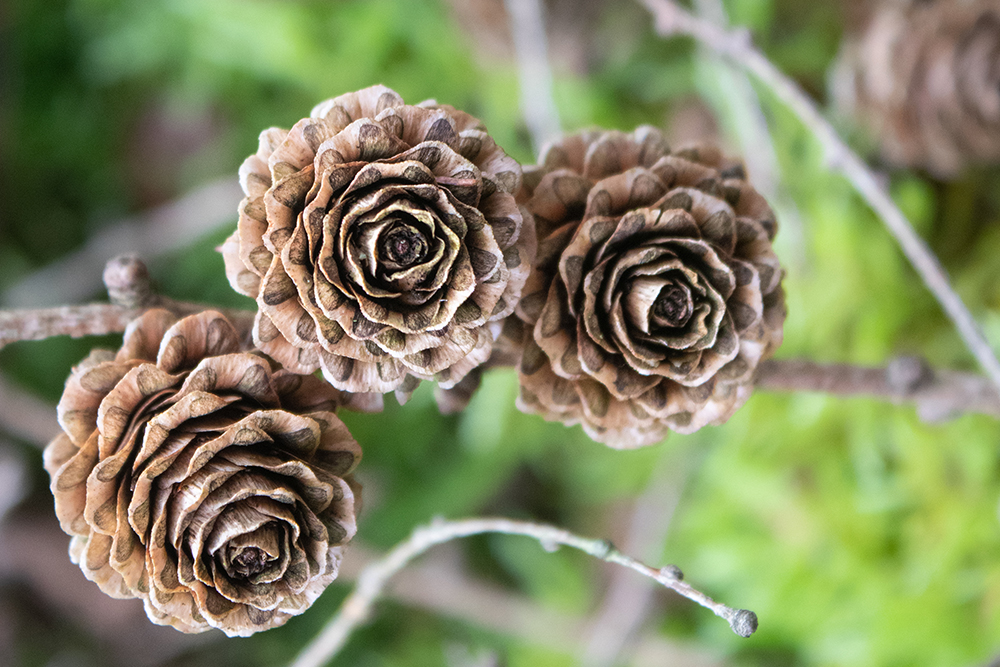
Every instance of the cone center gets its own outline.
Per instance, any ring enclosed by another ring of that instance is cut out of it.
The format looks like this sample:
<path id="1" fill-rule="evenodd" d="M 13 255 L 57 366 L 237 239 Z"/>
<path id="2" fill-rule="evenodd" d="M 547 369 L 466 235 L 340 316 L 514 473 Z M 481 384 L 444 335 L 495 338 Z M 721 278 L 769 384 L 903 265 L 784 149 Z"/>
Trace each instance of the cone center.
<path id="1" fill-rule="evenodd" d="M 409 267 L 423 260 L 426 256 L 428 248 L 428 243 L 422 234 L 412 226 L 401 222 L 384 234 L 380 244 L 380 254 L 389 261 L 401 267 Z"/>
<path id="2" fill-rule="evenodd" d="M 623 305 L 630 323 L 643 333 L 650 334 L 661 328 L 678 328 L 686 326 L 693 314 L 694 308 L 692 289 L 684 278 L 673 275 L 664 275 L 648 276 L 643 275 L 629 281 Z"/>
<path id="3" fill-rule="evenodd" d="M 692 296 L 689 289 L 684 286 L 675 283 L 664 286 L 652 306 L 652 316 L 666 326 L 673 327 L 681 327 L 687 324 L 693 314 L 693 305 Z"/>
<path id="4" fill-rule="evenodd" d="M 233 559 L 233 568 L 238 575 L 247 578 L 257 575 L 264 570 L 269 560 L 266 552 L 259 547 L 251 546 L 243 549 Z"/>

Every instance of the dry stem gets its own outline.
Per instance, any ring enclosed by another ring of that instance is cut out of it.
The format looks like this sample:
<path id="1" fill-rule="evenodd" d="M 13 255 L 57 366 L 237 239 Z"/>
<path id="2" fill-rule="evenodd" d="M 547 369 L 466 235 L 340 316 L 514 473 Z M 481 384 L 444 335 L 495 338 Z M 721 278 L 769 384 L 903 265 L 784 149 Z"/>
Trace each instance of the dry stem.
<path id="1" fill-rule="evenodd" d="M 870 368 L 839 364 L 824 365 L 804 360 L 764 361 L 758 370 L 756 384 L 763 389 L 782 391 L 817 391 L 847 396 L 862 395 L 881 398 L 897 403 L 914 403 L 924 421 L 939 421 L 964 412 L 976 412 L 1000 418 L 1000 399 L 989 380 L 974 374 L 951 371 L 933 371 L 919 358 L 903 357 L 893 360 L 886 368 Z M 90 304 L 31 310 L 0 311 L 0 348 L 11 342 L 22 340 L 39 340 L 60 334 L 75 337 L 123 332 L 129 322 L 150 307 L 163 307 L 182 315 L 200 312 L 211 307 L 206 305 L 176 301 L 153 294 L 146 268 L 136 256 L 120 256 L 109 261 L 104 272 L 104 279 L 113 304 Z M 252 311 L 220 309 L 247 339 L 254 319 Z"/>
<path id="2" fill-rule="evenodd" d="M 155 307 L 165 308 L 183 316 L 211 309 L 219 310 L 235 325 L 242 335 L 247 336 L 252 326 L 254 313 L 249 311 L 215 308 L 209 305 L 177 301 L 153 293 L 147 268 L 139 258 L 133 255 L 122 255 L 108 261 L 102 274 L 112 304 L 89 304 L 49 308 L 0 311 L 0 349 L 11 342 L 37 340 L 62 335 L 80 337 L 124 332 L 128 324 L 145 310 Z"/>
<path id="3" fill-rule="evenodd" d="M 657 31 L 664 36 L 682 34 L 691 36 L 723 57 L 753 74 L 796 114 L 824 148 L 830 164 L 842 173 L 882 220 L 928 288 L 935 296 L 996 389 L 1000 392 L 1000 362 L 960 297 L 951 286 L 944 268 L 893 201 L 872 171 L 840 137 L 807 94 L 754 47 L 746 30 L 728 31 L 692 15 L 671 0 L 639 0 L 654 15 Z"/>
<path id="4" fill-rule="evenodd" d="M 785 262 L 801 270 L 807 266 L 806 243 L 801 214 L 781 178 L 781 169 L 775 149 L 771 132 L 760 99 L 744 71 L 727 63 L 719 56 L 703 46 L 704 60 L 714 74 L 715 82 L 710 100 L 720 115 L 726 120 L 737 140 L 751 180 L 756 188 L 771 204 L 781 220 L 781 237 L 787 241 L 792 255 L 791 262 Z M 696 0 L 694 4 L 698 14 L 704 19 L 722 25 L 728 25 L 726 10 L 721 0 Z"/>
<path id="5" fill-rule="evenodd" d="M 728 621 L 734 632 L 748 638 L 757 628 L 757 617 L 753 612 L 729 607 L 713 600 L 683 581 L 681 572 L 675 565 L 656 569 L 623 554 L 607 541 L 584 538 L 556 527 L 500 518 L 475 518 L 455 521 L 439 520 L 414 530 L 409 538 L 395 547 L 383 558 L 367 567 L 360 575 L 355 589 L 344 602 L 340 609 L 319 634 L 292 663 L 291 667 L 321 667 L 337 654 L 355 628 L 367 619 L 372 606 L 390 578 L 415 558 L 434 546 L 459 538 L 484 533 L 496 533 L 527 536 L 537 540 L 545 549 L 554 549 L 561 545 L 576 548 L 604 561 L 631 568 L 707 608 Z"/>
<path id="6" fill-rule="evenodd" d="M 805 391 L 826 393 L 841 396 L 863 396 L 879 398 L 895 403 L 914 403 L 921 419 L 927 422 L 939 422 L 967 412 L 978 413 L 1000 418 L 1000 401 L 991 382 L 978 374 L 947 370 L 932 370 L 922 359 L 915 357 L 900 357 L 893 360 L 885 367 L 867 367 L 844 364 L 823 364 L 807 360 L 770 360 L 760 363 L 755 380 L 758 388 L 771 391 L 798 392 Z"/>
<path id="7" fill-rule="evenodd" d="M 915 404 L 921 419 L 928 422 L 938 422 L 969 412 L 1000 418 L 1000 400 L 990 380 L 978 374 L 947 370 L 933 370 L 920 358 L 902 357 L 892 361 L 885 367 L 867 367 L 844 364 L 822 364 L 807 360 L 769 360 L 761 363 L 754 383 L 761 389 L 771 391 L 803 391 L 820 392 L 843 396 L 866 396 L 898 403 Z M 9 343 L 22 340 L 39 340 L 60 335 L 79 337 L 123 332 L 129 322 L 150 307 L 163 307 L 182 315 L 204 311 L 212 306 L 155 297 L 140 308 L 128 308 L 113 304 L 90 304 L 33 310 L 0 311 L 0 348 Z M 231 320 L 243 336 L 248 336 L 253 320 L 252 311 L 218 309 Z"/>
<path id="8" fill-rule="evenodd" d="M 137 309 L 113 304 L 89 304 L 49 308 L 0 311 L 0 348 L 17 341 L 42 340 L 53 336 L 66 335 L 74 338 L 95 335 L 102 335 L 124 332 L 127 324 L 151 307 L 161 307 L 175 312 L 180 315 L 187 315 L 211 309 L 221 311 L 243 333 L 248 332 L 252 324 L 254 313 L 250 311 L 216 308 L 210 305 L 177 301 L 158 296 Z"/>

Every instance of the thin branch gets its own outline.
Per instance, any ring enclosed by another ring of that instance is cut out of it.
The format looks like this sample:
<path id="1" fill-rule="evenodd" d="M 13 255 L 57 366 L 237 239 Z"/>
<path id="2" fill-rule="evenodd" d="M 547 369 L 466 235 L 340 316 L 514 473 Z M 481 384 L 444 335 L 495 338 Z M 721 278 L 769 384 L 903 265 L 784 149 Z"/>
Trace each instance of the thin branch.
<path id="1" fill-rule="evenodd" d="M 921 419 L 928 422 L 938 422 L 969 412 L 1000 418 L 1000 401 L 990 380 L 977 374 L 946 370 L 932 370 L 922 359 L 914 357 L 900 357 L 893 360 L 885 367 L 866 367 L 843 364 L 822 364 L 807 360 L 770 360 L 760 363 L 755 381 L 758 388 L 771 391 L 798 392 L 819 392 L 842 396 L 869 396 L 893 402 L 914 404 Z"/>
<path id="2" fill-rule="evenodd" d="M 392 576 L 403 568 L 412 560 L 432 547 L 458 538 L 485 533 L 495 533 L 526 536 L 538 540 L 545 549 L 554 549 L 561 545 L 579 549 L 599 559 L 633 569 L 707 608 L 728 621 L 734 632 L 748 638 L 757 628 L 757 617 L 752 611 L 735 609 L 715 601 L 683 581 L 681 572 L 675 565 L 656 569 L 623 554 L 607 541 L 584 538 L 556 527 L 500 518 L 475 518 L 455 521 L 440 520 L 416 529 L 409 538 L 395 547 L 383 558 L 367 567 L 359 577 L 355 589 L 344 602 L 338 612 L 311 643 L 298 656 L 290 667 L 321 667 L 337 654 L 356 627 L 367 619 L 372 606 Z"/>
<path id="3" fill-rule="evenodd" d="M 128 322 L 140 314 L 142 309 L 131 309 L 111 304 L 88 304 L 75 306 L 65 306 L 50 308 L 0 311 L 0 347 L 16 341 L 42 340 L 53 336 L 66 335 L 77 337 L 123 332 Z"/>
<path id="4" fill-rule="evenodd" d="M 557 108 L 553 96 L 553 79 L 548 53 L 548 46 L 541 0 L 505 0 L 518 67 L 522 113 L 532 139 L 533 147 L 536 153 L 547 142 L 557 137 L 561 132 Z"/>
<path id="5" fill-rule="evenodd" d="M 457 541 L 437 548 L 433 556 L 412 563 L 394 577 L 384 593 L 385 597 L 405 606 L 427 610 L 446 619 L 457 619 L 493 633 L 516 638 L 524 643 L 540 646 L 565 655 L 572 655 L 579 650 L 581 642 L 592 631 L 588 618 L 542 606 L 525 594 L 512 591 L 495 583 L 485 581 L 465 567 Z M 635 654 L 630 664 L 634 667 L 662 667 L 666 665 L 683 665 L 687 667 L 722 667 L 718 653 L 687 640 L 664 637 L 653 627 L 631 641 Z M 381 555 L 354 540 L 351 544 L 338 575 L 340 583 L 352 582 Z M 631 576 L 633 580 L 648 582 L 646 578 Z M 617 573 L 629 574 L 624 570 L 616 568 Z"/>
<path id="6" fill-rule="evenodd" d="M 781 179 L 781 170 L 768 123 L 758 95 L 744 71 L 732 65 L 702 46 L 703 61 L 713 74 L 714 85 L 710 100 L 736 136 L 751 179 L 755 187 L 774 207 L 781 221 L 782 237 L 787 241 L 795 268 L 801 269 L 806 266 L 806 246 L 803 221 L 798 208 Z M 695 7 L 700 16 L 721 26 L 729 24 L 726 10 L 721 0 L 696 0 Z"/>
<path id="7" fill-rule="evenodd" d="M 966 306 L 951 286 L 944 268 L 893 201 L 875 175 L 839 136 L 808 95 L 793 81 L 776 68 L 752 43 L 748 31 L 728 31 L 692 15 L 670 0 L 638 0 L 653 14 L 658 32 L 664 36 L 684 34 L 694 38 L 720 55 L 755 75 L 800 118 L 824 148 L 829 163 L 842 173 L 883 221 L 925 284 L 942 306 L 968 347 L 996 388 L 1000 391 L 1000 363 Z"/>

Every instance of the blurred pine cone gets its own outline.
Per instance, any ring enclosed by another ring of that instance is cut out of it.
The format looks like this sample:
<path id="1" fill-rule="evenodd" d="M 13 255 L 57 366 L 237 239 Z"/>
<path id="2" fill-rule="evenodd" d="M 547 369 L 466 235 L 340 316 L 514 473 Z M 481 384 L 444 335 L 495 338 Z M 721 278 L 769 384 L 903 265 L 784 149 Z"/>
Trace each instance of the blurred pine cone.
<path id="1" fill-rule="evenodd" d="M 834 71 L 833 84 L 837 104 L 873 131 L 885 159 L 899 165 L 925 168 L 939 177 L 951 177 L 968 164 L 994 163 L 1000 159 L 1000 0 L 887 1 L 875 11 L 863 34 L 846 41 Z"/>
<path id="2" fill-rule="evenodd" d="M 112 598 L 141 598 L 151 620 L 189 633 L 216 627 L 229 635 L 243 636 L 279 625 L 306 609 L 337 575 L 343 547 L 354 536 L 360 489 L 350 475 L 362 455 L 359 447 L 335 413 L 340 393 L 317 378 L 272 370 L 261 356 L 240 352 L 236 331 L 222 315 L 210 311 L 178 320 L 165 310 L 150 310 L 129 326 L 121 351 L 95 350 L 72 371 L 57 410 L 63 431 L 45 450 L 45 466 L 51 477 L 57 515 L 64 530 L 71 535 L 70 555 L 87 576 Z"/>
<path id="3" fill-rule="evenodd" d="M 288 368 L 305 374 L 320 368 L 329 383 L 352 392 L 412 391 L 417 378 L 438 380 L 444 387 L 452 386 L 489 356 L 497 322 L 512 312 L 533 260 L 534 234 L 530 219 L 524 221 L 512 194 L 520 188 L 521 168 L 493 142 L 478 119 L 451 107 L 429 103 L 410 107 L 391 89 L 377 86 L 322 102 L 289 131 L 273 128 L 261 133 L 259 150 L 239 170 L 244 191 L 238 230 L 222 247 L 229 279 L 235 290 L 257 299 L 259 310 L 253 334 L 258 347 Z"/>
<path id="4" fill-rule="evenodd" d="M 685 433 L 725 421 L 749 397 L 754 369 L 781 341 L 785 310 L 781 286 L 782 270 L 771 246 L 777 223 L 765 200 L 745 181 L 741 165 L 725 162 L 716 149 L 702 148 L 671 152 L 658 130 L 645 126 L 628 135 L 615 131 L 592 131 L 571 136 L 544 149 L 537 167 L 525 169 L 523 197 L 536 222 L 539 238 L 538 257 L 516 313 L 526 325 L 520 369 L 520 408 L 569 424 L 580 423 L 590 436 L 619 449 L 655 443 L 670 429 Z M 508 325 L 505 335 L 517 338 Z"/>

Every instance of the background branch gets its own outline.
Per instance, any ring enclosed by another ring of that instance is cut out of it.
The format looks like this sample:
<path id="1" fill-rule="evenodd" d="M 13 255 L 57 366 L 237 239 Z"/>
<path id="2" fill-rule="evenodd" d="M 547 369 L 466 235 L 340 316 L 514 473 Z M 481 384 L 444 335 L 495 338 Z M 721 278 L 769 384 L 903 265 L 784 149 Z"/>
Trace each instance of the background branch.
<path id="1" fill-rule="evenodd" d="M 5 375 L 0 375 L 0 431 L 32 444 L 43 446 L 55 437 L 60 431 L 56 416 L 55 406 L 27 391 L 22 387 L 12 382 Z"/>
<path id="2" fill-rule="evenodd" d="M 744 637 L 750 636 L 757 628 L 757 618 L 753 612 L 729 607 L 713 600 L 683 581 L 683 574 L 675 565 L 656 569 L 623 554 L 607 541 L 584 538 L 556 527 L 500 518 L 477 518 L 454 521 L 436 521 L 427 526 L 417 528 L 408 539 L 395 547 L 383 558 L 367 567 L 360 575 L 355 589 L 344 602 L 340 609 L 320 633 L 298 656 L 291 667 L 321 667 L 337 654 L 355 628 L 367 619 L 371 608 L 391 577 L 415 558 L 434 546 L 462 537 L 485 533 L 495 533 L 526 536 L 538 540 L 544 548 L 553 550 L 562 545 L 579 549 L 599 559 L 633 569 L 707 608 L 728 621 L 734 632 Z"/>
<path id="3" fill-rule="evenodd" d="M 789 249 L 790 261 L 785 263 L 788 268 L 805 269 L 807 264 L 806 241 L 802 217 L 784 182 L 770 129 L 758 95 L 744 71 L 728 63 L 708 48 L 701 46 L 699 61 L 708 72 L 706 77 L 698 77 L 700 91 L 711 103 L 738 142 L 740 154 L 746 165 L 751 182 L 773 207 L 780 221 L 781 237 Z M 700 16 L 720 26 L 729 25 L 726 10 L 721 0 L 695 0 L 694 6 Z"/>
<path id="4" fill-rule="evenodd" d="M 688 35 L 758 78 L 801 119 L 824 148 L 830 164 L 844 175 L 885 224 L 920 277 L 942 306 L 970 350 L 996 389 L 1000 392 L 1000 363 L 976 322 L 958 294 L 954 290 L 942 265 L 891 198 L 872 171 L 840 137 L 809 96 L 793 81 L 774 66 L 752 43 L 747 31 L 728 31 L 692 15 L 671 0 L 639 0 L 654 16 L 657 31 L 663 36 Z"/>
<path id="5" fill-rule="evenodd" d="M 541 0 L 504 0 L 510 22 L 511 32 L 518 68 L 522 114 L 532 139 L 533 149 L 536 154 L 545 143 L 556 138 L 561 132 L 557 108 L 553 96 L 553 78 L 548 53 L 548 45 Z"/>
<path id="6" fill-rule="evenodd" d="M 923 359 L 915 357 L 900 357 L 893 360 L 885 367 L 867 367 L 844 364 L 823 364 L 808 360 L 770 360 L 762 362 L 758 368 L 755 383 L 762 390 L 792 392 L 802 391 L 826 393 L 841 396 L 863 396 L 879 398 L 893 402 L 914 404 L 921 419 L 928 422 L 939 422 L 966 412 L 978 413 L 1000 418 L 1000 401 L 990 380 L 977 374 L 946 370 L 932 370 Z"/>
<path id="7" fill-rule="evenodd" d="M 155 209 L 112 223 L 91 236 L 83 248 L 31 273 L 0 294 L 0 305 L 18 308 L 34 308 L 78 301 L 88 298 L 100 288 L 98 277 L 109 257 L 131 252 L 146 257 L 155 257 L 187 247 L 202 237 L 226 225 L 234 225 L 238 204 L 243 195 L 236 178 L 227 177 L 209 183 Z"/>

